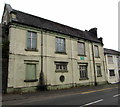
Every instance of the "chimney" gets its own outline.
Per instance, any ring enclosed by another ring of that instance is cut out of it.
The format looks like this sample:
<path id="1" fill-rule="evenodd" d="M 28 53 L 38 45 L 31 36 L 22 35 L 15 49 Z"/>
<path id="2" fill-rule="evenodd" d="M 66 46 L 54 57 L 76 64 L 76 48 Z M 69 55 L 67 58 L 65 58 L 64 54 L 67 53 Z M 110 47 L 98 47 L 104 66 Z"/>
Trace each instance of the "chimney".
<path id="1" fill-rule="evenodd" d="M 98 38 L 103 44 L 103 38 L 101 37 L 99 38 Z"/>
<path id="2" fill-rule="evenodd" d="M 97 37 L 97 28 L 93 28 L 88 31 L 96 37 Z"/>

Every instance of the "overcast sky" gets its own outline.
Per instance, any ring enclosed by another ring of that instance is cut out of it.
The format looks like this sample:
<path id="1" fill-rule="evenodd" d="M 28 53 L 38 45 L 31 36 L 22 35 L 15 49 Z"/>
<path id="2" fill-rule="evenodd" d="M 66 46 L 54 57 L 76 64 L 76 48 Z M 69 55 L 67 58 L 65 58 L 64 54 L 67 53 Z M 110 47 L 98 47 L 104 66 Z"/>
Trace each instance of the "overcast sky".
<path id="1" fill-rule="evenodd" d="M 14 9 L 18 10 L 35 15 L 40 17 L 54 21 L 62 24 L 66 25 L 82 30 L 88 30 L 94 27 L 98 28 L 98 37 L 103 37 L 104 47 L 104 48 L 108 48 L 118 50 L 118 1 L 120 0 L 0 0 L 0 21 L 1 19 L 5 3 L 10 4 Z"/>

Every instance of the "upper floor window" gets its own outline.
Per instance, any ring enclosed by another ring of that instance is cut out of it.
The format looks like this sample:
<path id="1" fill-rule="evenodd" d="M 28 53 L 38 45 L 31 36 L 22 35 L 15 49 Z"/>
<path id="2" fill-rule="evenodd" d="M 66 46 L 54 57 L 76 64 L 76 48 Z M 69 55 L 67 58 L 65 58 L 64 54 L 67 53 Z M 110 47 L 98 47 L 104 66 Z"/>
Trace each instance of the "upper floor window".
<path id="1" fill-rule="evenodd" d="M 34 50 L 38 49 L 37 48 L 37 33 L 35 32 L 28 31 L 27 34 L 27 49 Z"/>
<path id="2" fill-rule="evenodd" d="M 85 55 L 85 43 L 81 42 L 78 42 L 78 55 Z"/>
<path id="3" fill-rule="evenodd" d="M 108 63 L 111 64 L 113 63 L 113 57 L 112 56 L 108 56 Z"/>
<path id="4" fill-rule="evenodd" d="M 56 37 L 56 52 L 65 53 L 66 49 L 65 51 L 65 39 L 64 38 Z"/>
<path id="5" fill-rule="evenodd" d="M 99 49 L 97 45 L 94 46 L 95 57 L 99 57 Z"/>

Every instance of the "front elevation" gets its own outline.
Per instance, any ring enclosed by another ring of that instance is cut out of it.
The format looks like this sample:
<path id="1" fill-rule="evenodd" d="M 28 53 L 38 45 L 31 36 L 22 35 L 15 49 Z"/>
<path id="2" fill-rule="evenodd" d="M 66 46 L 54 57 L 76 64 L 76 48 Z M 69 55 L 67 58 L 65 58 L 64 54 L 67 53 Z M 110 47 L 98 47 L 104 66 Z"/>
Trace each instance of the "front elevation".
<path id="1" fill-rule="evenodd" d="M 8 71 L 7 88 L 7 92 L 16 91 L 32 91 L 40 88 L 49 90 L 56 89 L 68 88 L 77 86 L 88 85 L 93 85 L 102 84 L 106 82 L 105 70 L 104 63 L 103 44 L 101 38 L 97 38 L 97 30 L 98 29 L 94 28 L 88 31 L 83 31 L 76 29 L 57 23 L 28 14 L 12 9 L 9 5 L 5 5 L 4 15 L 6 12 L 7 14 L 3 16 L 2 22 L 3 26 L 7 26 L 8 30 L 9 52 Z M 34 24 L 30 21 L 34 19 Z"/>

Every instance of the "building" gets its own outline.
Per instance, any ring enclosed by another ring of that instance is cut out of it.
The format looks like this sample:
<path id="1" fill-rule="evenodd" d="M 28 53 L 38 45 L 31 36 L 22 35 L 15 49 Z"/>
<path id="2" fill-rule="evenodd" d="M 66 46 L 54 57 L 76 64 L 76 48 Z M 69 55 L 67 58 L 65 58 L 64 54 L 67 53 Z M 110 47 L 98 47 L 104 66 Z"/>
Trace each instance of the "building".
<path id="1" fill-rule="evenodd" d="M 105 59 L 106 61 L 105 60 L 106 64 L 106 72 L 107 70 L 106 74 L 108 81 L 108 83 L 116 83 L 120 82 L 120 52 L 110 49 L 108 49 L 104 48 Z"/>
<path id="2" fill-rule="evenodd" d="M 106 83 L 107 79 L 105 75 L 104 58 L 104 54 L 102 38 L 97 38 L 97 28 L 93 28 L 88 31 L 86 30 L 84 31 L 77 29 L 64 25 L 45 19 L 32 15 L 13 9 L 10 5 L 6 4 L 4 10 L 2 19 L 2 23 L 8 33 L 6 36 L 8 38 L 9 44 L 8 71 L 8 75 L 5 92 L 20 91 L 26 92 L 31 91 L 38 89 L 45 89 L 50 90 L 66 88 L 85 85 L 93 85 L 102 84 Z"/>

